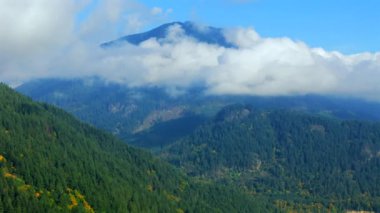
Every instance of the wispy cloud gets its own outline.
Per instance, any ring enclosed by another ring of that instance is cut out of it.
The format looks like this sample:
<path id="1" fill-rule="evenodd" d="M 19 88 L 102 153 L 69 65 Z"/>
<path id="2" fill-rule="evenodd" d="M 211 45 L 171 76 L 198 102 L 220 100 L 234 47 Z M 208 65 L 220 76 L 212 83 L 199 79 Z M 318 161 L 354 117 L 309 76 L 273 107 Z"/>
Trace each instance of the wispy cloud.
<path id="1" fill-rule="evenodd" d="M 145 20 L 155 20 L 154 16 L 166 14 L 165 9 L 149 8 L 133 1 L 112 0 L 104 2 L 77 28 L 74 17 L 87 1 L 83 1 L 81 7 L 72 1 L 30 0 L 26 6 L 24 1 L 12 0 L 0 2 L 0 80 L 12 83 L 17 83 L 36 78 L 49 77 L 81 77 L 97 75 L 107 80 L 135 86 L 156 85 L 167 87 L 169 90 L 186 89 L 194 85 L 204 85 L 209 93 L 218 94 L 286 95 L 303 94 L 307 93 L 348 95 L 376 100 L 380 100 L 380 87 L 378 81 L 380 77 L 380 53 L 364 53 L 353 55 L 345 55 L 338 52 L 330 52 L 320 48 L 312 48 L 300 41 L 295 41 L 288 38 L 264 38 L 252 28 L 229 29 L 225 31 L 225 37 L 239 48 L 226 48 L 199 42 L 192 38 L 186 36 L 180 26 L 174 26 L 168 31 L 167 42 L 158 41 L 154 38 L 144 42 L 139 46 L 126 45 L 120 48 L 103 50 L 97 45 L 102 41 L 117 37 L 115 29 L 124 32 L 131 31 L 147 24 Z"/>

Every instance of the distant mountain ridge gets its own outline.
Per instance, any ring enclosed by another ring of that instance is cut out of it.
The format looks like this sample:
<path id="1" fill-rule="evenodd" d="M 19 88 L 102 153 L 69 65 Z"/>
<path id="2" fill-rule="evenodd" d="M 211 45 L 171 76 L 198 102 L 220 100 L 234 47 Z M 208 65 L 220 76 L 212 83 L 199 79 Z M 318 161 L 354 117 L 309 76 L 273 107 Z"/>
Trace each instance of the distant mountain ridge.
<path id="1" fill-rule="evenodd" d="M 380 104 L 356 99 L 327 97 L 314 95 L 296 96 L 272 97 L 244 96 L 208 96 L 204 94 L 202 88 L 195 88 L 180 96 L 174 98 L 165 92 L 165 88 L 153 87 L 131 88 L 124 85 L 106 83 L 100 79 L 94 80 L 82 79 L 72 80 L 46 79 L 25 83 L 16 89 L 22 93 L 31 97 L 36 100 L 54 104 L 72 113 L 82 120 L 90 123 L 99 128 L 106 130 L 135 145 L 149 148 L 164 146 L 173 142 L 180 137 L 190 133 L 206 120 L 213 117 L 219 110 L 225 106 L 238 103 L 245 104 L 251 104 L 256 109 L 284 109 L 308 112 L 322 115 L 326 117 L 334 117 L 344 119 L 352 119 L 380 121 Z M 179 131 L 172 131 L 174 127 Z"/>
<path id="2" fill-rule="evenodd" d="M 223 29 L 219 28 L 198 25 L 192 22 L 186 21 L 188 22 L 175 22 L 164 24 L 147 32 L 135 34 L 124 36 L 118 39 L 101 44 L 101 47 L 105 48 L 121 46 L 127 42 L 134 45 L 138 45 L 145 41 L 150 39 L 155 38 L 160 41 L 166 37 L 171 27 L 178 26 L 183 30 L 185 35 L 195 39 L 200 42 L 221 46 L 229 48 L 235 47 L 235 45 L 226 39 L 223 33 Z"/>

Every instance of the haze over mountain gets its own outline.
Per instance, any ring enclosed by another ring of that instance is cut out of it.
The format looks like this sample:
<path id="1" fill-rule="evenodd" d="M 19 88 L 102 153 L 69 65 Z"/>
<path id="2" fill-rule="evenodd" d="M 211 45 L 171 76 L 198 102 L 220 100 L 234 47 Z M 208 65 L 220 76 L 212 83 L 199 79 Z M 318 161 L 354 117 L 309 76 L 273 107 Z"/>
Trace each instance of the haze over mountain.
<path id="1" fill-rule="evenodd" d="M 378 83 L 370 83 L 375 81 L 379 59 L 378 54 L 361 54 L 353 56 L 345 56 L 337 52 L 327 52 L 321 49 L 309 48 L 303 43 L 284 38 L 262 38 L 252 29 L 223 29 L 205 26 L 190 22 L 175 22 L 165 24 L 146 32 L 122 37 L 116 40 L 104 43 L 99 47 L 102 57 L 86 62 L 93 68 L 87 75 L 99 77 L 83 77 L 79 71 L 68 79 L 76 77 L 84 81 L 46 80 L 30 82 L 20 86 L 18 90 L 40 101 L 45 101 L 58 105 L 100 128 L 110 131 L 124 139 L 133 137 L 139 145 L 153 146 L 152 136 L 156 143 L 153 147 L 158 147 L 190 132 L 204 121 L 205 108 L 214 112 L 228 104 L 250 102 L 265 108 L 288 108 L 315 112 L 341 118 L 378 120 L 380 116 L 378 104 L 359 100 L 368 98 L 376 100 Z M 151 128 L 158 124 L 177 122 L 184 118 L 190 122 L 189 126 L 182 126 L 177 135 L 165 135 L 167 131 Z M 144 134 L 143 138 L 135 138 L 136 134 L 148 130 L 155 136 Z M 356 76 L 357 72 L 372 72 L 369 77 Z M 130 98 L 131 94 L 144 97 L 137 101 L 136 97 Z M 214 98 L 215 102 L 208 102 L 210 97 Z M 356 81 L 364 81 L 360 85 Z M 101 72 L 93 73 L 94 69 Z M 342 91 L 347 89 L 354 92 Z M 71 67 L 66 64 L 62 67 Z M 343 85 L 346 89 L 339 88 Z"/>
<path id="2" fill-rule="evenodd" d="M 377 81 L 380 77 L 380 55 L 376 53 L 360 53 L 353 55 L 346 55 L 336 51 L 327 51 L 322 48 L 311 47 L 301 41 L 283 37 L 263 37 L 252 28 L 232 28 L 222 29 L 186 22 L 172 22 L 147 33 L 137 34 L 123 37 L 139 45 L 124 45 L 118 48 L 100 48 L 100 44 L 122 36 L 105 35 L 105 29 L 121 27 L 123 13 L 117 10 L 110 13 L 103 11 L 107 8 L 117 8 L 113 4 L 104 2 L 104 7 L 96 7 L 96 12 L 79 23 L 69 17 L 77 10 L 71 3 L 64 3 L 44 5 L 37 1 L 29 3 L 39 10 L 40 17 L 58 17 L 54 19 L 46 18 L 46 22 L 38 22 L 39 18 L 34 16 L 28 17 L 26 12 L 20 12 L 20 8 L 11 6 L 2 7 L 2 14 L 20 14 L 20 21 L 22 18 L 32 21 L 37 20 L 26 39 L 17 35 L 24 25 L 20 24 L 9 25 L 7 29 L 3 30 L 0 48 L 0 78 L 9 84 L 18 85 L 32 79 L 47 78 L 78 78 L 97 76 L 108 81 L 130 86 L 156 86 L 165 87 L 176 94 L 195 85 L 206 88 L 205 92 L 212 94 L 261 95 L 263 96 L 282 95 L 299 95 L 310 94 L 352 96 L 366 99 L 379 100 L 380 87 Z M 1 20 L 10 20 L 10 16 L 2 15 Z M 60 26 L 59 33 L 51 26 Z"/>
<path id="3" fill-rule="evenodd" d="M 275 96 L 271 97 L 228 95 L 205 95 L 205 88 L 194 88 L 182 94 L 175 96 L 169 95 L 165 87 L 136 87 L 132 88 L 118 84 L 109 83 L 97 78 L 90 78 L 83 80 L 69 80 L 51 79 L 32 81 L 20 86 L 16 89 L 36 100 L 54 104 L 72 113 L 82 120 L 113 133 L 127 142 L 138 146 L 150 148 L 161 148 L 188 134 L 192 133 L 198 126 L 214 116 L 222 108 L 228 105 L 237 103 L 246 104 L 251 104 L 257 109 L 285 109 L 302 112 L 315 113 L 326 117 L 378 121 L 380 120 L 380 104 L 376 102 L 370 102 L 354 99 L 311 95 L 301 96 Z"/>

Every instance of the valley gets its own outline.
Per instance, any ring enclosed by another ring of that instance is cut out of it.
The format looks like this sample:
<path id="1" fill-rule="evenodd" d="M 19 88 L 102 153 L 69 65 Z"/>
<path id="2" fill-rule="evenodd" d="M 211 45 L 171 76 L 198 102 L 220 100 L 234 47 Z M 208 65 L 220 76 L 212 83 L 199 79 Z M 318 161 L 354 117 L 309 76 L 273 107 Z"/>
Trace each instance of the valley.
<path id="1" fill-rule="evenodd" d="M 67 113 L 55 107 L 46 104 L 36 103 L 12 90 L 4 85 L 0 85 L 0 205 L 0 209 L 5 212 L 24 211 L 38 212 L 53 211 L 101 212 L 105 211 L 138 212 L 242 212 L 260 211 L 267 206 L 274 210 L 266 199 L 248 195 L 244 191 L 225 186 L 193 180 L 163 161 L 142 150 L 133 148 L 120 141 L 108 133 L 103 132 L 77 120 Z"/>
<path id="2" fill-rule="evenodd" d="M 200 93 L 192 92 L 190 96 L 185 95 L 173 97 L 157 88 L 127 88 L 115 85 L 105 85 L 99 82 L 90 86 L 84 84 L 80 81 L 48 81 L 54 83 L 45 95 L 41 89 L 30 89 L 28 94 L 40 101 L 46 101 L 67 109 L 83 120 L 113 133 L 129 144 L 151 150 L 158 157 L 170 163 L 195 180 L 202 182 L 233 186 L 256 196 L 263 197 L 275 208 L 286 209 L 302 209 L 333 208 L 340 212 L 346 209 L 364 209 L 375 210 L 379 209 L 380 189 L 376 188 L 380 172 L 380 126 L 375 120 L 377 113 L 366 109 L 376 110 L 376 103 L 314 96 L 265 98 L 257 97 L 215 97 L 204 96 Z M 130 126 L 125 125 L 124 132 L 104 128 L 101 118 L 115 116 L 115 123 L 107 123 L 114 127 L 128 121 Z M 21 91 L 28 87 L 43 88 L 39 82 L 19 87 Z M 66 91 L 66 98 L 56 97 L 51 94 Z M 84 111 L 74 111 L 75 105 L 88 106 Z M 76 91 L 86 91 L 81 94 L 69 95 L 70 88 Z M 373 113 L 373 121 L 366 120 L 367 113 Z M 114 105 L 111 100 L 125 100 Z M 105 99 L 89 98 L 94 96 L 105 97 Z M 133 105 L 133 112 L 129 114 L 131 107 Z M 101 116 L 87 117 L 92 114 Z M 110 91 L 105 94 L 100 95 L 105 91 Z"/>
<path id="3" fill-rule="evenodd" d="M 85 0 L 65 1 L 33 0 L 0 1 L 0 213 L 68 212 L 83 213 L 105 212 L 156 213 L 294 213 L 371 213 L 380 212 L 380 58 L 378 29 L 380 1 L 307 1 L 234 0 L 218 1 Z"/>

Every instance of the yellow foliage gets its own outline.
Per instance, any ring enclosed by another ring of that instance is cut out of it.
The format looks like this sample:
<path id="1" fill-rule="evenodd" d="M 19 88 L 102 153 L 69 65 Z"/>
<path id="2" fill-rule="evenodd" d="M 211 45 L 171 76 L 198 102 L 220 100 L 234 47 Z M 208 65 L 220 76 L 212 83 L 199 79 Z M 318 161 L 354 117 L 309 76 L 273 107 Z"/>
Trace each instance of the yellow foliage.
<path id="1" fill-rule="evenodd" d="M 81 200 L 85 200 L 85 198 L 79 191 L 75 190 L 75 196 Z"/>
<path id="2" fill-rule="evenodd" d="M 180 201 L 180 198 L 176 196 L 171 194 L 167 194 L 166 196 L 168 200 L 178 202 Z"/>
<path id="3" fill-rule="evenodd" d="M 2 155 L 0 155 L 0 162 L 6 162 L 6 160 L 4 156 Z"/>
<path id="4" fill-rule="evenodd" d="M 81 194 L 78 190 L 74 190 L 69 188 L 67 188 L 67 193 L 68 191 L 71 202 L 71 206 L 70 204 L 68 207 L 70 210 L 75 207 L 79 205 L 79 202 L 82 203 L 84 208 L 85 208 L 86 212 L 92 213 L 96 212 L 93 209 L 85 199 L 85 196 Z"/>
<path id="5" fill-rule="evenodd" d="M 75 196 L 71 194 L 69 194 L 71 202 L 71 206 L 70 204 L 68 207 L 70 210 L 74 207 L 78 206 L 78 201 L 77 201 Z"/>
<path id="6" fill-rule="evenodd" d="M 147 185 L 147 190 L 150 192 L 154 191 L 153 190 L 153 186 L 150 184 Z"/>
<path id="7" fill-rule="evenodd" d="M 19 185 L 18 190 L 24 192 L 30 189 L 31 187 L 31 185 L 30 185 L 25 184 L 20 186 Z"/>
<path id="8" fill-rule="evenodd" d="M 179 208 L 175 210 L 177 211 L 175 212 L 180 213 L 184 213 L 184 210 Z"/>
<path id="9" fill-rule="evenodd" d="M 16 179 L 17 177 L 17 176 L 8 172 L 5 172 L 4 175 L 4 177 L 9 178 Z"/>
<path id="10" fill-rule="evenodd" d="M 85 208 L 87 212 L 94 213 L 95 212 L 91 206 L 89 205 L 87 201 L 83 201 L 84 208 Z"/>
<path id="11" fill-rule="evenodd" d="M 36 199 L 37 197 L 38 199 L 41 195 L 41 193 L 37 192 L 35 194 Z"/>

